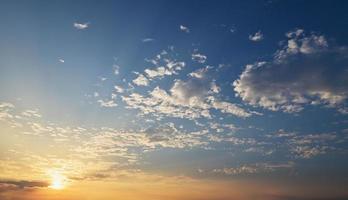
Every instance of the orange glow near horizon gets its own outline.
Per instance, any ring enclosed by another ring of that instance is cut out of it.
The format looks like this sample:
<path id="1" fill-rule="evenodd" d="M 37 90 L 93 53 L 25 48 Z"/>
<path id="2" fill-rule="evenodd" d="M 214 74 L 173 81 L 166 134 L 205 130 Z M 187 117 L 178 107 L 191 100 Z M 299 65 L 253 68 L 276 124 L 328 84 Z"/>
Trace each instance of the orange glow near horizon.
<path id="1" fill-rule="evenodd" d="M 66 180 L 65 175 L 64 177 L 61 173 L 57 172 L 53 172 L 50 174 L 51 178 L 51 185 L 49 187 L 56 190 L 61 190 L 65 188 L 66 186 Z"/>

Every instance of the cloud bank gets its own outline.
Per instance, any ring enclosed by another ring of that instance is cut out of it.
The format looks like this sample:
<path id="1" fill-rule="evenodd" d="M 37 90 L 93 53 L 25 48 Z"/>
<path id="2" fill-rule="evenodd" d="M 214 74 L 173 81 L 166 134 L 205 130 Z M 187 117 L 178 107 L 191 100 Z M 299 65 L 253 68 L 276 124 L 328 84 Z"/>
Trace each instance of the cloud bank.
<path id="1" fill-rule="evenodd" d="M 346 110 L 345 103 L 348 97 L 348 51 L 346 47 L 330 45 L 325 37 L 321 35 L 311 34 L 306 36 L 303 30 L 299 29 L 292 32 L 287 33 L 288 40 L 286 45 L 275 53 L 273 60 L 266 62 L 258 62 L 247 66 L 240 76 L 233 84 L 234 89 L 237 94 L 245 102 L 251 105 L 265 108 L 271 110 L 276 111 L 280 110 L 289 113 L 301 111 L 308 104 L 315 105 L 319 104 L 337 108 L 342 112 Z"/>

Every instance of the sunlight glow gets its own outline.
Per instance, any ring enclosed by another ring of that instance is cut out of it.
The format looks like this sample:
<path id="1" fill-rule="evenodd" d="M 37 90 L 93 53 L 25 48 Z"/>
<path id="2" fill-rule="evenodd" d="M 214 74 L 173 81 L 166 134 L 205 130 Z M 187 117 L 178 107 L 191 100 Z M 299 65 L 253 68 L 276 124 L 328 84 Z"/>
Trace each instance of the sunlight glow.
<path id="1" fill-rule="evenodd" d="M 51 180 L 52 178 L 50 188 L 57 190 L 59 190 L 64 189 L 65 185 L 65 180 L 66 178 L 61 174 L 57 172 L 53 172 L 51 175 Z"/>

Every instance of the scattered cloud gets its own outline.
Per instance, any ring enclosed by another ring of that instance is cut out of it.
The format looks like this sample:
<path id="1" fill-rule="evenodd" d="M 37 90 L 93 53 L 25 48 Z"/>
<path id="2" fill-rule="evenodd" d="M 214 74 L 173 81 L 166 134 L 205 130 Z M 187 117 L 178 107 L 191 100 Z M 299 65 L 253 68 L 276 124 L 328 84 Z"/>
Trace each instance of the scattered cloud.
<path id="1" fill-rule="evenodd" d="M 206 62 L 207 56 L 204 55 L 199 53 L 194 53 L 190 56 L 192 56 L 192 60 L 193 60 L 199 63 L 203 63 L 202 64 Z"/>
<path id="2" fill-rule="evenodd" d="M 264 38 L 263 33 L 262 35 L 261 31 L 256 32 L 255 34 L 251 35 L 249 35 L 249 40 L 256 42 L 263 40 Z"/>
<path id="3" fill-rule="evenodd" d="M 115 64 L 113 64 L 112 69 L 113 67 L 113 71 L 115 75 L 119 75 L 120 67 L 119 65 Z"/>
<path id="4" fill-rule="evenodd" d="M 132 81 L 135 85 L 140 86 L 148 86 L 149 84 L 149 80 L 142 74 L 138 74 L 138 77 Z"/>
<path id="5" fill-rule="evenodd" d="M 101 99 L 97 101 L 100 105 L 102 107 L 115 107 L 118 105 L 113 101 L 115 100 L 112 100 L 106 101 Z"/>
<path id="6" fill-rule="evenodd" d="M 123 101 L 127 102 L 128 108 L 133 108 L 141 110 L 143 114 L 164 115 L 175 117 L 192 119 L 204 117 L 205 118 L 211 118 L 210 109 L 214 109 L 219 110 L 223 113 L 231 114 L 240 117 L 250 117 L 251 113 L 232 103 L 220 101 L 215 97 L 213 95 L 220 92 L 220 89 L 214 81 L 210 81 L 204 77 L 206 76 L 202 74 L 198 77 L 200 78 L 193 77 L 186 81 L 176 80 L 168 92 L 158 87 L 155 88 L 150 92 L 148 97 L 146 97 L 137 93 L 133 93 L 128 96 L 122 96 Z M 195 74 L 190 76 L 196 76 Z"/>
<path id="7" fill-rule="evenodd" d="M 147 78 L 151 79 L 160 78 L 160 79 L 166 76 L 177 75 L 179 71 L 180 71 L 186 66 L 185 62 L 179 61 L 171 57 L 171 55 L 168 51 L 164 50 L 163 51 L 156 55 L 154 58 L 150 59 L 146 59 L 146 61 L 154 65 L 154 67 L 145 69 L 144 72 L 147 77 Z"/>
<path id="8" fill-rule="evenodd" d="M 155 40 L 152 38 L 146 38 L 142 39 L 142 42 L 146 43 L 149 42 L 153 42 Z"/>
<path id="9" fill-rule="evenodd" d="M 66 61 L 63 59 L 59 59 L 60 64 L 61 63 L 64 63 Z"/>
<path id="10" fill-rule="evenodd" d="M 290 161 L 291 162 L 283 163 L 258 163 L 254 164 L 244 165 L 237 167 L 226 168 L 218 169 L 213 169 L 213 172 L 216 173 L 228 175 L 245 175 L 259 173 L 271 172 L 276 170 L 283 169 L 283 170 L 286 169 L 288 170 L 293 168 L 294 167 L 294 163 Z"/>
<path id="11" fill-rule="evenodd" d="M 114 87 L 117 93 L 124 93 L 125 90 L 123 90 L 125 89 L 120 86 L 116 85 Z"/>
<path id="12" fill-rule="evenodd" d="M 88 22 L 86 23 L 78 23 L 76 22 L 73 24 L 76 29 L 83 30 L 88 28 L 89 27 L 89 23 Z"/>
<path id="13" fill-rule="evenodd" d="M 179 27 L 181 31 L 186 32 L 184 33 L 189 33 L 190 31 L 191 30 L 187 27 L 183 25 L 180 25 Z"/>
<path id="14" fill-rule="evenodd" d="M 296 31 L 287 33 L 288 38 L 288 43 L 281 49 L 276 52 L 274 59 L 269 62 L 259 62 L 254 64 L 248 65 L 238 79 L 233 83 L 234 89 L 238 96 L 244 101 L 254 106 L 258 106 L 275 111 L 279 110 L 290 113 L 301 111 L 305 105 L 316 105 L 320 104 L 340 109 L 344 109 L 344 103 L 348 96 L 348 51 L 346 47 L 330 46 L 324 36 L 312 34 L 305 36 L 302 30 L 294 30 Z"/>

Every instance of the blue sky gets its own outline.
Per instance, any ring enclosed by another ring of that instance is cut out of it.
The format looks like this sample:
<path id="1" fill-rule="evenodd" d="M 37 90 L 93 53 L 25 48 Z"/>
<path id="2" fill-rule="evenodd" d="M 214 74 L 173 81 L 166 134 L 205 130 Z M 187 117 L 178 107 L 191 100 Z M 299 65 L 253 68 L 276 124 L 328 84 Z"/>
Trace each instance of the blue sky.
<path id="1" fill-rule="evenodd" d="M 348 106 L 348 38 L 348 4 L 344 1 L 270 1 L 47 1 L 2 1 L 0 8 L 0 95 L 3 129 L 16 132 L 17 137 L 28 137 L 22 143 L 35 146 L 37 137 L 46 138 L 50 145 L 59 147 L 59 137 L 66 137 L 64 145 L 77 147 L 67 153 L 97 152 L 88 159 L 101 160 L 111 166 L 118 166 L 118 162 L 126 162 L 128 169 L 136 169 L 152 174 L 189 176 L 199 179 L 262 179 L 275 181 L 282 179 L 291 182 L 333 182 L 339 186 L 347 184 Z M 10 136 L 2 133 L 5 140 L 1 149 L 6 152 L 17 148 Z M 32 148 L 32 154 L 41 154 L 47 146 Z M 16 123 L 26 128 L 14 128 Z M 59 127 L 70 127 L 63 132 Z M 50 130 L 51 126 L 62 135 Z M 32 126 L 34 122 L 44 128 Z M 2 158 L 11 155 L 4 152 Z"/>

